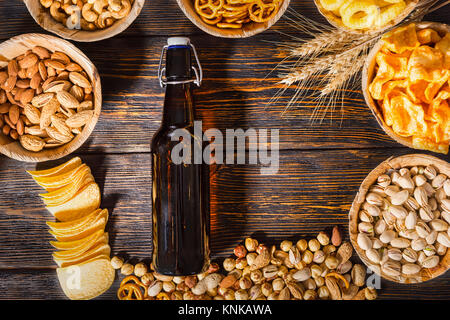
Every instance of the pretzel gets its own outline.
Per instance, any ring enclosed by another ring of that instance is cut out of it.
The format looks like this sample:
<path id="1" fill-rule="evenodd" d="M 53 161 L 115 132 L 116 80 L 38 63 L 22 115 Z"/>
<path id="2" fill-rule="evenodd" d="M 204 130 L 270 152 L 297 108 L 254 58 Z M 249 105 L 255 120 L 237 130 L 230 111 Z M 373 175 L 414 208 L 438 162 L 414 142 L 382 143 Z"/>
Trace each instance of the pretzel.
<path id="1" fill-rule="evenodd" d="M 119 288 L 117 295 L 119 300 L 143 300 L 143 296 L 139 285 L 132 283 L 127 283 L 125 284 Z"/>
<path id="2" fill-rule="evenodd" d="M 225 2 L 225 0 L 195 0 L 195 8 L 198 14 L 203 17 L 207 19 L 213 19 L 217 16 L 217 12 L 222 8 Z"/>
<path id="3" fill-rule="evenodd" d="M 335 279 L 341 280 L 343 281 L 346 288 L 348 289 L 349 287 L 349 283 L 346 278 L 342 275 L 335 272 L 330 272 L 332 273 L 328 273 L 325 277 L 325 278 L 332 277 L 337 278 Z"/>
<path id="4" fill-rule="evenodd" d="M 121 283 L 117 295 L 120 300 L 142 300 L 148 298 L 148 288 L 135 276 L 131 275 L 124 278 Z M 144 294 L 142 294 L 141 288 L 144 288 Z"/>
<path id="5" fill-rule="evenodd" d="M 279 2 L 277 1 L 272 2 L 274 3 L 264 3 L 262 0 L 258 0 L 256 1 L 250 5 L 249 10 L 249 15 L 252 21 L 259 22 L 265 22 L 271 19 L 272 15 L 272 13 L 277 11 L 279 6 Z"/>
<path id="6" fill-rule="evenodd" d="M 244 24 L 252 22 L 262 23 L 271 19 L 278 11 L 283 1 L 284 0 L 194 0 L 195 10 L 206 24 L 215 25 L 219 28 L 237 29 L 242 28 Z"/>

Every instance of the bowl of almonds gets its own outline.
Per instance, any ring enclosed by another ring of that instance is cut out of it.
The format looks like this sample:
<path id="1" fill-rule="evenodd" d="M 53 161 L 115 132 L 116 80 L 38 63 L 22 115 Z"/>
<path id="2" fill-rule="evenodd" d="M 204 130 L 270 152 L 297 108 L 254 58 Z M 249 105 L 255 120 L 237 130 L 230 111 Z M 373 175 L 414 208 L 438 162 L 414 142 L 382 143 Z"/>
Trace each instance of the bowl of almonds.
<path id="1" fill-rule="evenodd" d="M 38 162 L 57 159 L 65 156 L 76 150 L 87 140 L 94 128 L 100 115 L 102 102 L 100 78 L 96 68 L 88 58 L 78 49 L 67 41 L 52 36 L 40 34 L 24 34 L 13 38 L 0 44 L 0 55 L 3 59 L 0 63 L 0 152 L 7 156 L 21 161 L 32 162 Z"/>
<path id="2" fill-rule="evenodd" d="M 353 203 L 349 215 L 349 228 L 351 241 L 356 251 L 364 263 L 383 278 L 400 283 L 420 283 L 437 277 L 445 273 L 450 265 L 450 228 L 450 163 L 432 156 L 420 154 L 412 154 L 394 158 L 390 158 L 383 162 L 370 173 L 363 182 Z"/>
<path id="3" fill-rule="evenodd" d="M 43 28 L 64 38 L 79 41 L 88 42 L 106 39 L 114 36 L 120 33 L 130 26 L 140 13 L 146 0 L 24 0 L 24 2 L 35 21 Z"/>

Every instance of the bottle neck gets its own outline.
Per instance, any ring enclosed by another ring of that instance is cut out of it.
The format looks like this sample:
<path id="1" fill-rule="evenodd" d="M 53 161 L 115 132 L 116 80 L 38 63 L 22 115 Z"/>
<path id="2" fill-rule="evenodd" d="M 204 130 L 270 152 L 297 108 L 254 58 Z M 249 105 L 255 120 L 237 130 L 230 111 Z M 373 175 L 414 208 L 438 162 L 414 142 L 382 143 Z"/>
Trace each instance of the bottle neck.
<path id="1" fill-rule="evenodd" d="M 192 87 L 190 83 L 185 84 L 167 85 L 164 103 L 162 123 L 166 126 L 177 126 L 182 127 L 186 126 L 193 125 L 194 119 L 194 107 L 192 93 Z"/>
<path id="2" fill-rule="evenodd" d="M 181 127 L 193 125 L 194 117 L 194 108 L 191 83 L 171 84 L 169 82 L 190 80 L 192 75 L 191 58 L 191 54 L 190 47 L 186 46 L 173 46 L 168 48 L 166 60 L 166 76 L 168 84 L 167 85 L 164 103 L 163 118 L 163 125 L 168 126 L 176 126 Z"/>

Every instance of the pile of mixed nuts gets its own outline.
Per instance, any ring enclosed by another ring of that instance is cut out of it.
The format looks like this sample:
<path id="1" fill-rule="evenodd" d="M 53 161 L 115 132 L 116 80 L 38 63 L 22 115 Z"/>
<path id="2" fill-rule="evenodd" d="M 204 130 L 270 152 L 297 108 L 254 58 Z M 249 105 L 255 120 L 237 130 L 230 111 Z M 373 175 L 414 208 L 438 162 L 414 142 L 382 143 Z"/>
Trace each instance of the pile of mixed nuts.
<path id="1" fill-rule="evenodd" d="M 130 13 L 132 4 L 135 0 L 39 0 L 42 6 L 49 9 L 50 14 L 53 18 L 55 20 L 72 29 L 79 25 L 82 30 L 91 31 L 99 29 L 103 29 L 111 26 L 116 21 L 126 17 Z"/>
<path id="2" fill-rule="evenodd" d="M 81 133 L 83 127 L 92 117 L 94 113 L 92 90 L 92 85 L 86 73 L 81 66 L 74 62 L 63 52 L 51 52 L 42 46 L 36 46 L 25 53 L 9 61 L 7 68 L 0 70 L 0 127 L 3 134 L 15 140 L 19 139 L 21 144 L 25 149 L 36 152 L 46 148 L 56 147 L 71 141 L 75 135 Z"/>
<path id="3" fill-rule="evenodd" d="M 426 167 L 422 166 L 406 167 L 396 170 L 392 169 L 385 174 L 379 176 L 375 185 L 371 186 L 359 213 L 357 244 L 364 252 L 366 257 L 371 263 L 370 268 L 379 274 L 387 276 L 401 282 L 412 282 L 421 280 L 421 271 L 426 268 L 432 269 L 436 267 L 450 246 L 450 179 L 445 174 L 439 173 L 435 167 L 431 165 Z"/>
<path id="4" fill-rule="evenodd" d="M 245 239 L 244 245 L 238 245 L 234 250 L 235 257 L 224 259 L 223 268 L 226 274 L 220 273 L 219 266 L 213 262 L 206 273 L 193 276 L 165 276 L 152 271 L 142 262 L 134 265 L 125 262 L 119 257 L 115 256 L 111 261 L 113 267 L 120 270 L 126 277 L 122 282 L 117 296 L 122 299 L 173 300 L 307 300 L 319 299 L 350 300 L 376 299 L 377 291 L 371 287 L 365 287 L 366 279 L 366 268 L 360 264 L 354 264 L 349 260 L 353 252 L 353 246 L 348 242 L 343 242 L 339 231 L 336 226 L 333 230 L 332 240 L 325 232 L 320 232 L 316 238 L 309 240 L 302 239 L 294 243 L 288 240 L 281 242 L 279 249 L 275 246 L 268 247 L 251 238 Z M 138 289 L 142 286 L 144 293 L 140 291 L 135 295 L 125 291 L 131 288 L 127 284 Z"/>

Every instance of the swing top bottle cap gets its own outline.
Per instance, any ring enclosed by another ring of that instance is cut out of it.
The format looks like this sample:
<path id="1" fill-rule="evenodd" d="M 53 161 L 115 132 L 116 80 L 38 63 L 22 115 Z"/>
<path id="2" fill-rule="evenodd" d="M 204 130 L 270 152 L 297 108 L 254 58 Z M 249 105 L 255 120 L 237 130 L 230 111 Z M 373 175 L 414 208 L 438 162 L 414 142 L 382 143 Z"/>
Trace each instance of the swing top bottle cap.
<path id="1" fill-rule="evenodd" d="M 168 39 L 168 46 L 189 46 L 190 44 L 190 39 L 186 37 L 171 37 L 169 38 Z"/>

